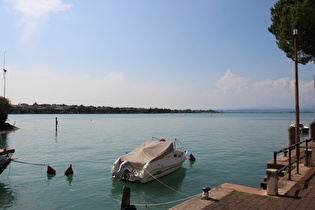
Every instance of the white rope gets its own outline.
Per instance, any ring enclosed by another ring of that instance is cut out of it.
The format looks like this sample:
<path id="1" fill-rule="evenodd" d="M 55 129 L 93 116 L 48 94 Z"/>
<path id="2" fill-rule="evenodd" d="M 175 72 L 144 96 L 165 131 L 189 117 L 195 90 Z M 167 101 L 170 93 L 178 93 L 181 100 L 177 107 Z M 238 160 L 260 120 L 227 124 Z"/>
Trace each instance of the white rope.
<path id="1" fill-rule="evenodd" d="M 154 206 L 158 206 L 163 205 L 170 204 L 174 203 L 179 202 L 193 198 L 201 194 L 198 194 L 190 196 L 179 191 L 167 185 L 158 179 L 153 175 L 149 172 L 145 170 L 145 171 L 157 181 L 168 188 L 180 194 L 187 196 L 188 197 L 184 198 L 178 200 L 166 202 L 154 204 L 138 204 L 132 203 L 133 205 L 138 206 L 145 207 Z"/>
<path id="2" fill-rule="evenodd" d="M 74 169 L 73 169 L 76 174 L 78 175 L 81 180 L 82 181 L 89 187 L 95 191 L 99 193 L 103 196 L 108 198 L 119 204 L 122 203 L 118 200 L 114 199 L 107 195 L 102 192 L 103 191 L 98 190 L 83 179 L 82 176 L 80 176 L 78 172 Z"/>
<path id="3" fill-rule="evenodd" d="M 201 194 L 195 194 L 197 195 L 193 195 L 188 197 L 173 201 L 166 202 L 162 203 L 152 204 L 136 204 L 132 203 L 133 205 L 138 206 L 145 207 L 154 206 L 158 206 L 163 205 L 170 204 L 174 203 L 179 202 L 193 198 Z"/>
<path id="4" fill-rule="evenodd" d="M 178 193 L 189 197 L 190 195 L 185 194 L 167 185 L 161 181 L 145 169 L 144 169 L 147 173 L 157 181 L 168 188 L 172 190 L 173 190 L 173 191 Z"/>
<path id="5" fill-rule="evenodd" d="M 199 195 L 199 194 L 194 195 L 190 196 L 180 192 L 168 186 L 159 180 L 151 174 L 148 172 L 151 176 L 165 186 L 173 190 L 174 191 L 184 195 L 188 196 L 188 197 L 173 201 L 166 202 L 162 203 L 152 204 L 136 204 L 132 203 L 133 205 L 138 206 L 145 207 L 152 206 L 156 206 L 169 204 L 179 202 L 190 199 Z M 84 181 L 85 184 L 90 187 L 94 190 L 102 195 L 102 196 L 107 197 L 116 202 L 119 204 L 122 202 L 114 199 L 109 196 L 98 190 L 94 187 L 88 183 Z M 75 169 L 73 169 L 76 174 L 83 180 L 83 179 L 78 173 Z"/>
<path id="6" fill-rule="evenodd" d="M 11 160 L 18 163 L 33 165 L 43 166 L 47 166 L 50 164 L 44 164 L 32 163 L 20 161 L 13 159 Z"/>
<path id="7" fill-rule="evenodd" d="M 190 196 L 179 191 L 167 185 L 161 181 L 149 172 L 146 169 L 145 171 L 157 181 L 166 187 L 180 194 L 187 196 L 188 197 L 184 198 L 178 200 L 166 202 L 154 204 L 134 204 L 132 205 L 145 207 L 152 206 L 157 206 L 169 204 L 179 202 L 190 199 L 199 195 L 199 194 L 194 195 Z M 73 169 L 80 179 L 89 187 L 103 196 L 108 198 L 119 204 L 120 204 L 120 201 L 115 199 L 105 194 L 101 191 L 98 190 L 87 182 L 84 179 L 77 171 L 78 170 Z M 48 166 L 48 164 L 43 164 L 31 163 L 20 161 L 15 160 L 13 159 L 12 161 L 19 163 L 34 165 L 44 166 Z"/>

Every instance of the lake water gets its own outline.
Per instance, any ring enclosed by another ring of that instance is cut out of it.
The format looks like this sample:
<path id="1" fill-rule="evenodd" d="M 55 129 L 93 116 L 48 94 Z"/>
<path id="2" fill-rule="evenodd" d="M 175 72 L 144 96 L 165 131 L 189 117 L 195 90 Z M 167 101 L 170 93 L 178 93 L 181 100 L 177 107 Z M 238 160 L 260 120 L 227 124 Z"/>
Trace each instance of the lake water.
<path id="1" fill-rule="evenodd" d="M 127 184 L 131 189 L 131 203 L 136 204 L 138 209 L 166 209 L 176 205 L 184 198 L 202 193 L 201 188 L 205 186 L 212 188 L 224 183 L 233 183 L 258 188 L 265 175 L 266 163 L 273 158 L 273 151 L 281 149 L 287 146 L 287 130 L 290 122 L 295 121 L 295 115 L 291 113 L 222 113 L 218 114 L 177 114 L 83 115 L 9 115 L 10 123 L 15 125 L 21 129 L 7 134 L 5 142 L 8 147 L 16 149 L 14 157 L 23 162 L 41 164 L 48 164 L 58 171 L 55 176 L 47 175 L 47 166 L 24 164 L 13 162 L 0 176 L 0 208 L 15 209 L 120 209 L 123 186 Z M 112 164 L 119 156 L 134 149 L 146 140 L 150 140 L 153 136 L 171 141 L 175 138 L 179 139 L 186 150 L 197 158 L 194 163 L 185 162 L 179 170 L 174 173 L 160 179 L 162 183 L 155 181 L 145 184 L 126 183 L 122 182 L 112 183 L 110 171 Z M 314 113 L 301 113 L 300 118 L 301 123 L 308 125 L 314 117 Z M 64 176 L 64 171 L 72 163 L 75 174 L 71 177 Z M 55 117 L 58 117 L 58 130 L 55 129 Z M 301 140 L 308 139 L 308 135 L 302 136 Z"/>

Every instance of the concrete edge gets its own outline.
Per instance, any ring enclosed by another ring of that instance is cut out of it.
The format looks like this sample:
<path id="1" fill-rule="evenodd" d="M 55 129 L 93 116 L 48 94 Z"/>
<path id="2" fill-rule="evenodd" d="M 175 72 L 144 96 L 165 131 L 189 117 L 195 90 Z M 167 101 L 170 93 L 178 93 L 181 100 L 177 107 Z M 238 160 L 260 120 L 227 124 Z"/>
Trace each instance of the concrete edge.
<path id="1" fill-rule="evenodd" d="M 306 188 L 308 183 L 315 175 L 315 167 L 310 167 L 309 169 L 304 176 L 289 189 L 284 195 L 291 196 L 297 196 L 300 191 Z"/>
<path id="2" fill-rule="evenodd" d="M 254 194 L 259 195 L 266 195 L 266 190 L 265 190 L 254 188 L 239 185 L 235 184 L 225 183 L 223 184 L 218 186 L 214 188 L 209 191 L 209 198 L 210 199 L 206 200 L 201 199 L 201 193 L 200 195 L 193 198 L 175 206 L 169 209 L 170 210 L 183 210 L 200 209 L 204 208 L 212 203 L 217 202 L 230 193 L 234 191 L 238 191 L 246 193 Z"/>
<path id="3" fill-rule="evenodd" d="M 225 183 L 219 186 L 223 187 L 222 188 L 234 190 L 241 192 L 253 194 L 258 195 L 267 195 L 267 191 L 262 189 L 254 188 L 240 185 L 227 183 Z"/>

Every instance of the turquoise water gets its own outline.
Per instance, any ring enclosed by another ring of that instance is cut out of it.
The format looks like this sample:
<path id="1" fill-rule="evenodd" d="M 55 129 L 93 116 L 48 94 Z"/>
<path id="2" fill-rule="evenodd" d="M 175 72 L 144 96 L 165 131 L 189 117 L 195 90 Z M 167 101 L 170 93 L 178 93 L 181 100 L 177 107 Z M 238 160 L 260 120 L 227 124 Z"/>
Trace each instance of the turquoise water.
<path id="1" fill-rule="evenodd" d="M 10 123 L 14 124 L 21 129 L 8 134 L 5 141 L 8 146 L 16 149 L 15 158 L 25 162 L 51 165 L 58 173 L 54 176 L 47 175 L 45 166 L 23 164 L 14 162 L 0 175 L 0 208 L 15 209 L 120 209 L 120 205 L 123 186 L 127 184 L 131 189 L 131 202 L 137 205 L 137 209 L 166 209 L 179 203 L 173 202 L 201 193 L 201 188 L 205 186 L 212 188 L 224 183 L 230 183 L 259 188 L 260 183 L 265 175 L 266 163 L 273 158 L 273 151 L 280 149 L 287 146 L 287 129 L 290 123 L 295 120 L 294 114 L 286 113 L 223 113 L 221 114 L 195 114 L 95 115 L 9 115 Z M 134 149 L 144 141 L 151 140 L 152 136 L 169 140 L 177 138 L 184 144 L 184 148 L 196 157 L 196 161 L 192 164 L 186 161 L 178 171 L 160 179 L 165 184 L 155 181 L 145 184 L 126 183 L 120 182 L 114 184 L 111 180 L 110 168 L 113 162 L 121 155 Z M 301 122 L 307 125 L 314 118 L 314 113 L 301 113 Z M 73 177 L 64 176 L 63 172 L 72 163 L 74 171 Z M 59 119 L 58 130 L 55 129 L 55 117 Z M 303 141 L 309 136 L 302 136 Z"/>

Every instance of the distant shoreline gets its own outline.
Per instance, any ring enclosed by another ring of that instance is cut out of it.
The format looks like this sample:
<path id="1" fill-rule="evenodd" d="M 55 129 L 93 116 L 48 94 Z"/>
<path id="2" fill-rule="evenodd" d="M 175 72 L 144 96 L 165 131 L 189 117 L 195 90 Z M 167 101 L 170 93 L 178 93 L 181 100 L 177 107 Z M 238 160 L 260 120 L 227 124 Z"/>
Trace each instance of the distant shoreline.
<path id="1" fill-rule="evenodd" d="M 210 110 L 212 109 L 206 110 L 194 110 L 188 109 L 180 110 L 176 109 L 156 108 L 145 108 L 123 107 L 118 107 L 100 106 L 94 107 L 96 106 L 71 105 L 67 105 L 63 104 L 59 105 L 55 104 L 36 104 L 31 105 L 25 104 L 16 105 L 12 105 L 9 114 L 146 114 L 181 113 L 222 113 L 222 111 Z"/>
<path id="2" fill-rule="evenodd" d="M 181 113 L 185 114 L 194 113 L 208 113 L 212 114 L 219 113 L 291 113 L 295 113 L 295 109 L 236 109 L 214 110 L 211 109 L 207 110 L 178 109 L 156 108 L 145 108 L 123 107 L 97 106 L 72 105 L 58 104 L 40 104 L 34 103 L 33 105 L 23 104 L 16 105 L 12 105 L 11 109 L 9 114 L 164 114 Z M 315 113 L 315 109 L 300 109 L 300 113 Z"/>

